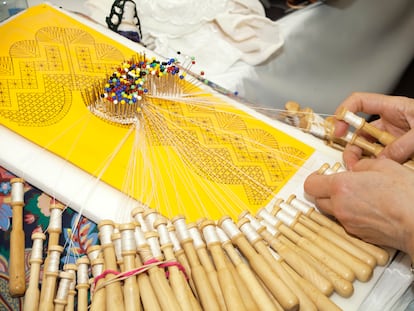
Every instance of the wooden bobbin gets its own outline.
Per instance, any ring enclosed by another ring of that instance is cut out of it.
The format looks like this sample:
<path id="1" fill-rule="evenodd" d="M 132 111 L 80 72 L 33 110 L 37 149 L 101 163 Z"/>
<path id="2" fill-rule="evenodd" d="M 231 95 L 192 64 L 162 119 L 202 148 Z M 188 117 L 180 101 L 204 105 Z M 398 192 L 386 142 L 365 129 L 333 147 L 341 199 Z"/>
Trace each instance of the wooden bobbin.
<path id="1" fill-rule="evenodd" d="M 201 307 L 193 294 L 191 289 L 185 278 L 184 272 L 181 272 L 177 266 L 172 265 L 168 267 L 169 277 L 169 281 L 182 310 L 183 311 L 192 311 L 194 310 L 201 311 Z M 158 232 L 161 249 L 167 262 L 176 262 L 177 260 L 174 254 L 173 245 L 170 238 L 169 232 L 167 226 L 167 222 L 164 218 L 159 218 L 153 222 L 153 226 Z"/>
<path id="2" fill-rule="evenodd" d="M 370 142 L 364 138 L 360 136 L 359 137 L 356 133 L 348 132 L 347 133 L 343 138 L 343 140 L 350 144 L 355 145 L 359 147 L 363 150 L 370 155 L 378 156 L 382 151 L 384 148 L 383 146 L 377 143 Z"/>
<path id="3" fill-rule="evenodd" d="M 273 252 L 272 249 L 269 249 L 262 239 L 258 232 L 257 233 L 250 223 L 250 220 L 246 218 L 241 218 L 238 223 L 240 229 L 245 235 L 249 241 L 264 258 L 269 265 L 283 281 L 295 294 L 299 300 L 300 308 L 304 310 L 317 310 L 316 306 L 311 299 L 311 298 L 306 295 L 302 287 L 303 283 L 295 281 L 290 274 L 285 268 L 286 263 L 279 254 Z M 318 281 L 321 280 L 325 285 L 320 286 L 323 290 L 332 292 L 331 285 L 330 283 L 326 288 L 326 280 L 317 276 Z M 315 295 L 321 294 L 320 289 Z M 318 283 L 316 279 L 314 283 Z"/>
<path id="4" fill-rule="evenodd" d="M 40 294 L 39 285 L 40 267 L 43 261 L 43 244 L 46 238 L 45 234 L 41 232 L 34 232 L 31 237 L 33 242 L 32 246 L 32 250 L 30 260 L 30 272 L 29 283 L 25 294 L 24 301 L 24 311 L 36 311 L 38 310 Z"/>
<path id="5" fill-rule="evenodd" d="M 114 271 L 118 272 L 116 257 L 114 247 L 112 243 L 111 236 L 113 232 L 114 228 L 114 223 L 110 220 L 102 220 L 98 225 L 99 232 L 99 236 L 103 253 L 105 264 L 105 270 L 110 271 Z M 109 273 L 105 276 L 105 281 L 110 283 L 106 286 L 106 290 L 112 294 L 110 295 L 106 295 L 106 310 L 117 310 L 124 311 L 124 306 L 123 295 L 120 282 L 111 282 L 116 276 L 115 274 Z"/>
<path id="6" fill-rule="evenodd" d="M 362 130 L 378 140 L 381 144 L 385 146 L 389 144 L 395 140 L 394 136 L 387 132 L 379 129 L 367 122 L 364 118 L 360 117 L 353 113 L 348 110 L 344 107 L 337 112 L 336 117 L 338 120 L 342 120 L 346 122 L 358 130 Z"/>
<path id="7" fill-rule="evenodd" d="M 59 240 L 62 229 L 62 213 L 64 209 L 63 205 L 56 203 L 52 203 L 49 208 L 50 212 L 49 223 L 47 230 L 48 238 L 47 246 L 48 244 L 48 251 L 50 247 L 51 247 L 59 244 Z M 44 266 L 48 266 L 49 256 L 49 252 L 47 252 L 47 256 L 45 259 Z M 47 275 L 43 274 L 42 284 L 44 284 L 46 276 Z M 43 296 L 39 297 L 42 301 Z M 42 296 L 42 291 L 41 294 Z"/>
<path id="8" fill-rule="evenodd" d="M 281 209 L 275 209 L 272 213 L 275 217 L 283 222 L 292 229 L 300 235 L 305 237 L 310 240 L 339 261 L 350 268 L 354 272 L 357 279 L 362 282 L 366 282 L 372 277 L 373 269 L 367 264 L 326 239 L 323 237 L 319 236 L 311 230 L 306 227 L 297 220 L 299 219 L 295 219 Z"/>
<path id="9" fill-rule="evenodd" d="M 63 247 L 59 245 L 51 245 L 48 250 L 49 253 L 48 258 L 49 258 L 48 263 L 44 270 L 45 276 L 45 281 L 42 285 L 41 292 L 41 298 L 39 304 L 39 310 L 50 311 L 54 311 L 54 305 L 53 301 L 55 294 L 56 290 L 56 286 L 58 274 L 59 264 L 61 254 L 63 251 Z"/>
<path id="10" fill-rule="evenodd" d="M 281 209 L 287 213 L 292 217 L 311 230 L 344 250 L 364 262 L 372 268 L 374 268 L 377 264 L 375 257 L 369 253 L 362 249 L 356 246 L 342 236 L 329 229 L 326 228 L 318 224 L 288 203 L 281 199 L 277 199 L 274 205 L 272 213 L 277 213 L 277 211 Z"/>
<path id="11" fill-rule="evenodd" d="M 134 234 L 135 230 L 135 224 L 131 223 L 124 223 L 126 224 L 121 224 L 119 228 L 121 237 L 122 248 L 123 266 L 123 272 L 132 271 L 135 267 L 136 243 Z M 123 289 L 124 295 L 125 311 L 134 311 L 141 310 L 140 297 L 139 289 L 137 281 L 135 275 L 132 275 L 124 280 L 124 284 Z"/>
<path id="12" fill-rule="evenodd" d="M 389 253 L 385 250 L 379 247 L 366 242 L 350 235 L 346 232 L 342 226 L 320 213 L 313 207 L 305 202 L 300 200 L 293 194 L 287 199 L 287 202 L 316 222 L 320 225 L 325 227 L 335 232 L 343 237 L 358 247 L 365 250 L 373 256 L 374 256 L 376 260 L 378 265 L 384 266 L 388 262 L 389 258 Z"/>
<path id="13" fill-rule="evenodd" d="M 145 232 L 149 231 L 149 227 L 148 227 L 143 215 L 145 211 L 145 209 L 143 205 L 139 205 L 131 211 L 131 215 L 134 220 L 140 225 L 142 231 Z"/>
<path id="14" fill-rule="evenodd" d="M 68 296 L 67 303 L 65 307 L 65 311 L 74 311 L 75 309 L 75 305 L 76 285 L 76 274 L 77 268 L 76 264 L 65 264 L 63 267 L 63 271 L 64 271 L 71 274 L 72 276 L 72 280 L 69 286 Z"/>
<path id="15" fill-rule="evenodd" d="M 99 311 L 106 310 L 106 289 L 102 285 L 105 281 L 104 279 L 100 279 L 95 283 L 95 287 L 93 289 L 93 293 L 91 294 L 91 298 L 90 311 Z M 92 273 L 95 280 L 99 276 L 103 273 L 104 269 L 104 259 L 99 257 L 94 257 L 96 258 L 90 259 L 92 269 Z"/>
<path id="16" fill-rule="evenodd" d="M 213 259 L 216 270 L 215 270 L 217 278 L 225 303 L 228 310 L 247 310 L 244 304 L 241 296 L 232 274 L 228 267 L 226 262 L 225 255 L 221 247 L 220 241 L 217 235 L 212 221 L 205 221 L 200 224 L 200 229 L 203 230 L 203 236 L 206 241 L 211 255 Z"/>
<path id="17" fill-rule="evenodd" d="M 101 245 L 92 245 L 87 248 L 86 253 L 90 261 L 92 262 L 92 260 L 99 258 L 103 258 L 102 249 L 101 250 Z"/>
<path id="18" fill-rule="evenodd" d="M 195 296 L 198 298 L 197 290 L 193 279 L 192 276 L 191 268 L 183 248 L 182 248 L 177 236 L 175 228 L 172 224 L 168 223 L 167 225 L 167 229 L 169 233 L 169 237 L 173 246 L 173 248 L 174 254 L 178 261 L 184 268 L 186 272 L 188 279 L 189 284 Z"/>
<path id="19" fill-rule="evenodd" d="M 76 287 L 77 291 L 77 311 L 88 311 L 88 301 L 89 279 L 88 271 L 89 265 L 89 260 L 87 256 L 83 256 L 76 261 L 77 269 L 77 283 Z"/>
<path id="20" fill-rule="evenodd" d="M 54 300 L 54 302 L 55 306 L 54 311 L 64 311 L 66 306 L 68 302 L 68 296 L 70 288 L 71 283 L 74 279 L 73 275 L 69 272 L 61 271 L 59 274 L 59 279 L 60 279 L 58 288 L 56 296 Z"/>
<path id="21" fill-rule="evenodd" d="M 172 223 L 174 224 L 178 238 L 182 247 L 184 250 L 186 257 L 191 268 L 191 273 L 196 289 L 197 294 L 202 306 L 204 310 L 221 310 L 210 282 L 205 281 L 209 279 L 198 257 L 192 240 L 189 233 L 183 216 L 177 216 L 172 219 Z"/>
<path id="22" fill-rule="evenodd" d="M 267 228 L 267 224 L 279 230 L 282 235 L 278 237 L 285 245 L 288 238 L 291 241 L 296 245 L 302 249 L 310 256 L 312 256 L 323 263 L 334 271 L 343 278 L 351 282 L 355 281 L 355 273 L 349 267 L 338 260 L 334 257 L 327 253 L 314 243 L 308 239 L 299 235 L 293 230 L 288 226 L 268 212 L 267 210 L 263 208 L 257 211 L 256 218 L 263 219 Z"/>
<path id="23" fill-rule="evenodd" d="M 145 209 L 142 215 L 148 228 L 148 231 L 154 231 L 155 229 L 153 225 L 154 222 L 159 216 L 158 212 L 154 209 L 148 208 L 149 209 Z"/>
<path id="24" fill-rule="evenodd" d="M 137 280 L 140 294 L 143 307 L 144 310 L 153 311 L 160 311 L 162 310 L 155 292 L 156 289 L 152 285 L 148 275 L 146 272 L 137 274 Z M 135 257 L 135 268 L 142 268 L 142 262 L 140 258 L 138 250 L 137 251 L 138 254 Z M 134 224 L 136 228 L 134 233 L 136 237 L 136 243 L 138 239 L 137 236 L 138 235 L 142 237 L 142 231 L 137 228 L 141 225 L 137 222 Z M 138 249 L 138 242 L 137 247 Z"/>
<path id="25" fill-rule="evenodd" d="M 297 246 L 282 237 L 279 231 L 269 224 L 264 222 L 260 222 L 249 213 L 244 216 L 248 218 L 253 226 L 258 232 L 267 242 L 285 261 L 291 265 L 293 269 L 301 275 L 308 273 L 306 270 L 312 271 L 312 267 L 318 271 L 322 275 L 331 282 L 336 292 L 343 297 L 350 297 L 352 294 L 354 289 L 352 283 L 342 278 L 334 271 L 312 256 L 304 252 Z M 306 279 L 310 279 L 308 276 Z"/>
<path id="26" fill-rule="evenodd" d="M 299 301 L 297 297 L 286 285 L 274 271 L 270 265 L 266 261 L 250 244 L 246 238 L 233 222 L 230 217 L 224 216 L 219 221 L 219 225 L 230 238 L 233 244 L 237 245 L 237 246 L 243 254 L 248 260 L 252 268 L 284 309 L 287 310 L 298 310 L 299 305 Z"/>
<path id="27" fill-rule="evenodd" d="M 196 223 L 188 223 L 187 226 L 188 231 L 192 240 L 199 259 L 206 272 L 209 281 L 212 287 L 215 294 L 217 300 L 222 310 L 226 310 L 226 304 L 221 287 L 219 281 L 217 272 L 214 266 L 211 258 L 208 252 L 205 244 L 197 227 Z"/>
<path id="28" fill-rule="evenodd" d="M 25 237 L 23 227 L 23 218 L 24 196 L 24 180 L 21 178 L 13 178 L 10 180 L 11 186 L 11 196 L 12 218 L 12 228 L 10 236 L 9 283 L 9 292 L 12 297 L 20 297 L 24 295 L 26 289 L 25 274 L 24 252 L 25 248 Z"/>
<path id="29" fill-rule="evenodd" d="M 272 249 L 300 275 L 312 283 L 322 293 L 327 296 L 331 295 L 334 289 L 333 284 L 321 274 L 312 266 L 298 256 L 292 251 L 276 240 L 270 239 Z M 238 223 L 238 225 L 241 230 L 248 238 L 251 244 L 255 247 L 257 251 L 261 253 L 270 264 L 276 261 L 267 247 L 263 240 L 262 234 L 266 235 L 266 228 L 260 224 L 257 232 L 251 223 L 249 219 L 244 212 Z M 277 273 L 282 276 L 285 275 L 286 277 L 282 279 L 293 290 L 292 285 L 295 286 L 293 280 L 287 276 L 286 272 L 282 269 L 282 265 L 278 262 L 270 266 L 278 269 Z"/>
<path id="30" fill-rule="evenodd" d="M 117 228 L 114 228 L 114 230 L 111 235 L 111 239 L 113 244 L 116 258 L 117 266 L 118 266 L 120 271 L 124 271 L 124 265 L 122 253 L 122 249 L 121 234 Z"/>
<path id="31" fill-rule="evenodd" d="M 225 233 L 221 228 L 215 227 L 218 236 L 220 240 L 221 244 L 227 255 L 230 259 L 244 283 L 251 293 L 252 298 L 254 299 L 259 310 L 267 310 L 271 311 L 282 310 L 282 308 L 278 302 L 274 299 L 272 295 L 268 293 L 249 266 L 235 248 Z"/>
<path id="32" fill-rule="evenodd" d="M 156 265 L 150 267 L 147 271 L 150 280 L 153 287 L 160 306 L 164 310 L 179 311 L 180 307 L 178 302 L 166 278 L 164 270 L 158 266 Z M 141 230 L 140 226 L 136 226 L 135 229 L 136 246 L 141 259 L 144 264 L 155 260 L 150 248 L 145 238 L 144 232 Z"/>

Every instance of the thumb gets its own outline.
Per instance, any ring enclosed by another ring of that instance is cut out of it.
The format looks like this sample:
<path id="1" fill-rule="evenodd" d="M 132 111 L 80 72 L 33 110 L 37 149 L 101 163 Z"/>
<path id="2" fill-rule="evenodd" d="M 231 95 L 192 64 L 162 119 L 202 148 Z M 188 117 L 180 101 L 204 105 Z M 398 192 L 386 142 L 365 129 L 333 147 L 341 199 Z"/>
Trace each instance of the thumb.
<path id="1" fill-rule="evenodd" d="M 380 154 L 380 156 L 384 157 L 389 158 L 400 163 L 407 161 L 414 153 L 414 129 L 410 130 L 386 146 Z"/>

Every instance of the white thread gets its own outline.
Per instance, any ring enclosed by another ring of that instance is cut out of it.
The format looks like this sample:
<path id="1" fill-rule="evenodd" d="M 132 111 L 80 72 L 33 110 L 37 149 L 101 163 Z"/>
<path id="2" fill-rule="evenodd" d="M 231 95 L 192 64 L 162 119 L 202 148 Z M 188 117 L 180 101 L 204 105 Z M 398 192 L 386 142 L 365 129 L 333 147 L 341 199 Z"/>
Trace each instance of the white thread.
<path id="1" fill-rule="evenodd" d="M 309 211 L 312 210 L 312 207 L 305 202 L 304 202 L 300 200 L 295 197 L 291 199 L 290 204 L 295 208 L 305 214 L 308 214 Z"/>
<path id="2" fill-rule="evenodd" d="M 163 245 L 165 245 L 171 243 L 171 241 L 169 233 L 166 225 L 162 223 L 159 223 L 156 228 L 159 235 L 160 244 Z"/>
<path id="3" fill-rule="evenodd" d="M 205 247 L 205 244 L 198 229 L 197 228 L 193 226 L 193 227 L 188 228 L 188 233 L 189 231 L 190 236 L 193 240 L 193 243 L 196 248 L 201 247 Z"/>
<path id="4" fill-rule="evenodd" d="M 277 219 L 281 221 L 286 225 L 290 227 L 294 222 L 294 218 L 293 218 L 285 212 L 282 210 L 281 210 L 275 215 Z"/>
<path id="5" fill-rule="evenodd" d="M 246 213 L 244 217 L 247 217 L 245 218 L 249 219 L 250 223 L 253 227 L 256 231 L 257 230 L 262 227 L 262 226 L 258 220 L 252 215 L 250 213 Z"/>
<path id="6" fill-rule="evenodd" d="M 300 213 L 291 205 L 285 202 L 280 202 L 279 205 L 280 208 L 289 215 L 294 218 Z"/>
<path id="7" fill-rule="evenodd" d="M 344 137 L 343 135 L 343 139 L 347 142 L 349 143 L 353 142 L 356 135 L 357 134 L 352 133 L 354 132 L 348 131 Z"/>
<path id="8" fill-rule="evenodd" d="M 220 242 L 220 240 L 217 233 L 214 225 L 205 225 L 203 229 L 203 234 L 204 238 L 206 241 L 207 245 L 214 243 Z"/>
<path id="9" fill-rule="evenodd" d="M 63 248 L 59 246 L 55 246 L 49 251 L 48 262 L 48 266 L 46 270 L 46 273 L 50 272 L 53 273 L 57 273 L 58 271 L 59 266 L 60 256 L 63 250 Z"/>
<path id="10" fill-rule="evenodd" d="M 68 272 L 63 271 L 59 273 L 59 279 L 60 277 L 59 285 L 56 296 L 56 299 L 54 300 L 66 300 L 66 299 L 68 295 L 70 285 L 73 279 L 73 275 Z"/>
<path id="11" fill-rule="evenodd" d="M 241 232 L 230 218 L 225 218 L 221 223 L 221 227 L 227 235 L 231 238 L 232 238 L 241 233 Z"/>
<path id="12" fill-rule="evenodd" d="M 87 284 L 89 283 L 88 270 L 88 262 L 83 259 L 86 259 L 84 256 L 77 261 L 77 267 L 78 265 L 77 272 L 77 284 Z"/>
<path id="13" fill-rule="evenodd" d="M 56 230 L 60 230 L 62 226 L 62 219 L 61 214 L 62 216 L 62 210 L 57 206 L 52 206 L 50 209 L 50 217 L 49 224 L 48 228 L 51 229 Z"/>
<path id="14" fill-rule="evenodd" d="M 351 125 L 357 129 L 359 129 L 363 126 L 365 121 L 364 119 L 349 111 L 346 111 L 343 118 L 345 122 L 346 122 Z"/>
<path id="15" fill-rule="evenodd" d="M 240 228 L 240 229 L 251 243 L 256 241 L 256 240 L 260 239 L 260 235 L 256 232 L 252 225 L 248 222 L 245 222 Z"/>
<path id="16" fill-rule="evenodd" d="M 262 209 L 258 211 L 258 215 L 261 219 L 262 218 L 267 221 L 270 225 L 275 226 L 278 224 L 278 221 L 276 217 L 275 217 L 266 210 L 267 209 L 262 208 Z"/>
<path id="17" fill-rule="evenodd" d="M 139 226 L 138 225 L 135 229 L 135 234 L 136 246 L 139 248 L 147 245 L 147 241 L 146 240 L 143 232 Z"/>
<path id="18" fill-rule="evenodd" d="M 280 232 L 272 225 L 267 221 L 265 220 L 264 220 L 260 221 L 260 222 L 272 236 L 274 236 Z"/>
<path id="19" fill-rule="evenodd" d="M 102 225 L 99 229 L 99 236 L 101 244 L 104 245 L 111 244 L 112 242 L 111 236 L 113 231 L 113 225 L 111 224 L 104 224 L 106 225 Z"/>
<path id="20" fill-rule="evenodd" d="M 104 260 L 100 258 L 96 258 L 98 259 L 95 259 L 91 262 L 92 270 L 93 277 L 97 277 L 103 273 Z"/>
<path id="21" fill-rule="evenodd" d="M 230 238 L 228 236 L 221 228 L 216 226 L 216 231 L 217 235 L 221 242 L 221 243 L 225 243 L 230 242 Z"/>
<path id="22" fill-rule="evenodd" d="M 134 217 L 136 221 L 140 224 L 141 228 L 142 231 L 145 232 L 149 231 L 149 229 L 146 222 L 145 221 L 143 217 L 143 210 L 141 210 L 135 214 Z"/>
<path id="23" fill-rule="evenodd" d="M 38 232 L 33 234 L 32 235 L 32 240 L 33 240 L 31 256 L 31 261 L 34 260 L 42 260 L 43 256 L 43 242 L 45 239 L 45 234 Z"/>
<path id="24" fill-rule="evenodd" d="M 132 229 L 125 229 L 121 230 L 121 246 L 122 252 L 127 251 L 132 251 L 136 250 L 136 243 L 134 233 L 134 229 L 130 228 Z"/>
<path id="25" fill-rule="evenodd" d="M 177 236 L 180 242 L 181 241 L 191 238 L 190 237 L 186 224 L 186 223 L 184 218 L 175 218 L 173 222 L 176 229 Z"/>
<path id="26" fill-rule="evenodd" d="M 122 244 L 121 237 L 120 233 L 116 232 L 113 232 L 111 236 L 112 243 L 114 247 L 115 255 L 118 261 L 123 261 L 122 254 Z"/>
<path id="27" fill-rule="evenodd" d="M 176 252 L 182 250 L 181 246 L 176 234 L 175 230 L 168 230 L 169 232 L 169 236 L 173 245 L 173 250 Z M 174 229 L 172 226 L 171 229 Z"/>
<path id="28" fill-rule="evenodd" d="M 24 184 L 18 179 L 13 179 L 11 183 L 11 202 L 14 203 L 23 203 L 24 201 Z"/>
<path id="29" fill-rule="evenodd" d="M 158 258 L 163 258 L 163 255 L 160 248 L 158 237 L 158 235 L 153 232 L 150 232 L 150 235 L 145 234 L 146 239 L 153 255 L 153 257 Z"/>
<path id="30" fill-rule="evenodd" d="M 147 213 L 145 216 L 145 220 L 147 225 L 149 229 L 148 231 L 154 231 L 155 229 L 153 225 L 156 220 L 157 220 L 158 216 L 158 215 L 155 211 L 151 210 L 151 212 Z"/>

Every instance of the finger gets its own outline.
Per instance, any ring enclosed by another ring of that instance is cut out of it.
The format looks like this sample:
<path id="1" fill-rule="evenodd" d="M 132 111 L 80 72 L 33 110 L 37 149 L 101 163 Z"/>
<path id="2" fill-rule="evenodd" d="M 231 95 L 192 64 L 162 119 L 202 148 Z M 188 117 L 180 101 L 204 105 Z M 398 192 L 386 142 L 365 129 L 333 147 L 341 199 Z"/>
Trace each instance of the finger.
<path id="1" fill-rule="evenodd" d="M 318 210 L 322 213 L 332 215 L 334 214 L 334 211 L 332 201 L 328 198 L 319 198 L 315 199 L 315 204 Z"/>
<path id="2" fill-rule="evenodd" d="M 384 149 L 379 155 L 384 157 L 389 158 L 400 163 L 404 162 L 411 158 L 414 154 L 414 144 L 412 143 L 414 140 L 414 129 L 412 129 L 391 143 L 387 145 Z"/>
<path id="3" fill-rule="evenodd" d="M 343 159 L 345 166 L 348 170 L 353 170 L 354 165 L 359 161 L 362 157 L 363 150 L 357 146 L 349 144 L 345 147 L 345 148 L 343 152 Z"/>
<path id="4" fill-rule="evenodd" d="M 321 198 L 325 198 L 329 197 L 331 193 L 330 186 L 330 180 L 332 179 L 332 175 L 320 175 L 316 173 L 313 173 L 306 178 L 304 184 L 304 189 L 305 193 L 316 199 Z"/>

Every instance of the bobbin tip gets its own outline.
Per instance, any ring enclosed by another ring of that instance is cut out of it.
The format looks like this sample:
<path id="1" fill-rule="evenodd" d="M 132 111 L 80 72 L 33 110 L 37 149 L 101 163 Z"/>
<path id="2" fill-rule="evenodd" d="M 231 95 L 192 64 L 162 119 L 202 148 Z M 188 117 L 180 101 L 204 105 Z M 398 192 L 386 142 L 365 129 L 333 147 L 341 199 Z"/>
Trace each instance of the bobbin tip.
<path id="1" fill-rule="evenodd" d="M 344 107 L 342 107 L 336 112 L 335 117 L 339 120 L 344 120 L 345 114 L 349 111 Z"/>

